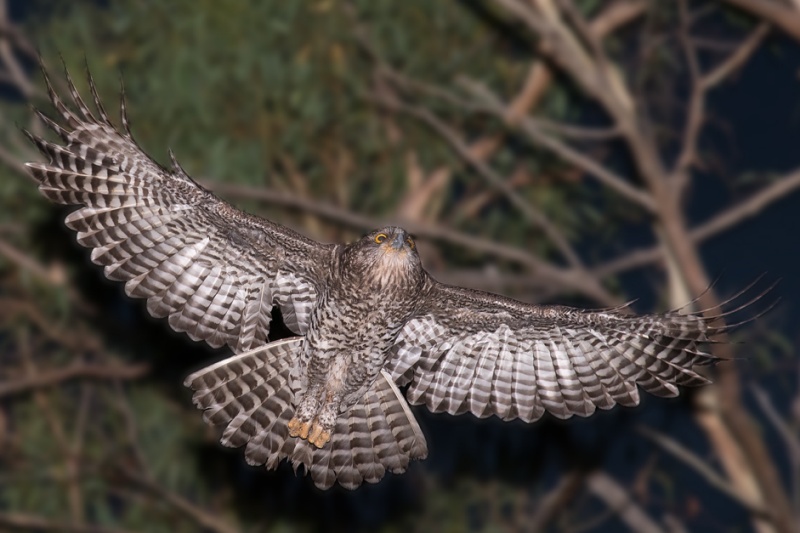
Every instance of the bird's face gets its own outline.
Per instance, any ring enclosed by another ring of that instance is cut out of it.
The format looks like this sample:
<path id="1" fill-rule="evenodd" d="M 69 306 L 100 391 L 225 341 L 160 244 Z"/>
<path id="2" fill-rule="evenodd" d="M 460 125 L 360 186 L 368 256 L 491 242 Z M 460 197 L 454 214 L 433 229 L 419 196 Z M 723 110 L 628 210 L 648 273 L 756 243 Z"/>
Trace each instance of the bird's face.
<path id="1" fill-rule="evenodd" d="M 412 237 L 404 230 L 398 227 L 386 227 L 371 233 L 362 238 L 368 246 L 372 245 L 383 258 L 390 260 L 405 260 L 409 259 L 408 254 L 416 255 L 416 246 Z"/>
<path id="2" fill-rule="evenodd" d="M 422 269 L 421 264 L 414 240 L 406 231 L 399 227 L 389 226 L 371 232 L 352 245 L 349 251 L 349 260 L 353 271 L 362 276 L 365 283 L 373 282 L 383 286 L 392 283 L 398 284 L 415 283 L 421 275 Z"/>

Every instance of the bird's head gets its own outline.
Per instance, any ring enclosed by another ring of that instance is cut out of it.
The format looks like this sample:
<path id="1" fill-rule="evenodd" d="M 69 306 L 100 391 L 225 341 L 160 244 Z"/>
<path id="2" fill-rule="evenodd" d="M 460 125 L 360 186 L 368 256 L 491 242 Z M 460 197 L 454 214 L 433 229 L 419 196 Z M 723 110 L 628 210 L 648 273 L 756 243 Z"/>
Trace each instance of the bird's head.
<path id="1" fill-rule="evenodd" d="M 401 228 L 392 226 L 388 226 L 368 233 L 359 240 L 348 247 L 346 260 L 350 271 L 361 277 L 365 283 L 372 282 L 382 286 L 392 283 L 415 283 L 422 277 L 422 268 L 415 242 L 411 235 Z"/>

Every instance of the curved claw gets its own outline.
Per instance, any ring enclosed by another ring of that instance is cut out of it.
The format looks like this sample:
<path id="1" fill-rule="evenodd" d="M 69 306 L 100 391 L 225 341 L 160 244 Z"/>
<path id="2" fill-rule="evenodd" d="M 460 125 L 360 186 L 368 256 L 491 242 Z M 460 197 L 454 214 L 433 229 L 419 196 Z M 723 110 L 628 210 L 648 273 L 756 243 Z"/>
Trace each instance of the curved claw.
<path id="1" fill-rule="evenodd" d="M 289 435 L 293 437 L 298 437 L 302 439 L 307 439 L 311 428 L 311 423 L 307 421 L 302 421 L 294 417 L 288 422 Z"/>
<path id="2" fill-rule="evenodd" d="M 288 423 L 289 435 L 292 437 L 297 437 L 308 441 L 318 448 L 322 448 L 326 443 L 330 441 L 331 435 L 317 420 L 311 421 L 302 421 L 294 416 Z"/>
<path id="3" fill-rule="evenodd" d="M 309 437 L 308 435 L 308 441 L 314 445 L 318 448 L 322 448 L 330 439 L 330 432 L 326 431 L 321 425 L 314 421 Z"/>

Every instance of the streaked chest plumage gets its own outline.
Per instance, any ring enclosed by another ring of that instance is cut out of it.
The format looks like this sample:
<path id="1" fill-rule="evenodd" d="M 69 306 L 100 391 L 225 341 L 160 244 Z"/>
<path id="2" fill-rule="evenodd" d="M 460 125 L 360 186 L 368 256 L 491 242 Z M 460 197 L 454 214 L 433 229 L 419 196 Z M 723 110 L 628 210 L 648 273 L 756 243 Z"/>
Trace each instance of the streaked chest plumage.
<path id="1" fill-rule="evenodd" d="M 304 348 L 303 360 L 306 382 L 310 384 L 334 381 L 344 383 L 345 398 L 358 395 L 360 390 L 370 385 L 383 366 L 400 331 L 413 312 L 422 284 L 413 270 L 406 270 L 398 259 L 391 257 L 382 264 L 370 265 L 371 275 L 363 275 L 357 265 L 349 264 L 345 255 L 341 264 L 330 270 L 331 280 L 317 297 L 317 301 L 311 315 Z"/>

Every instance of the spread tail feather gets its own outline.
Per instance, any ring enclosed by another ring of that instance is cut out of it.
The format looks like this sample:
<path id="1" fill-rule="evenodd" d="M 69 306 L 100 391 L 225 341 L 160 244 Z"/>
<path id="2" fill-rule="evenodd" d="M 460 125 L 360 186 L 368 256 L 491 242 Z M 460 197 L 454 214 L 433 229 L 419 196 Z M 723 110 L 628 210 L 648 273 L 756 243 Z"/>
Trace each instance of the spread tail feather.
<path id="1" fill-rule="evenodd" d="M 289 436 L 288 423 L 294 414 L 298 380 L 294 371 L 298 353 L 302 348 L 303 338 L 292 338 L 274 342 L 214 364 L 187 377 L 184 384 L 195 391 L 193 401 L 198 408 L 203 409 L 205 420 L 212 424 L 226 426 L 221 439 L 223 445 L 233 447 L 245 446 L 245 456 L 248 463 L 273 469 L 285 458 L 289 459 L 296 470 L 301 464 L 319 488 L 328 489 L 336 482 L 349 489 L 355 489 L 364 482 L 377 483 L 387 472 L 404 473 L 411 459 L 424 459 L 427 455 L 426 440 L 407 403 L 387 372 L 382 371 L 362 399 L 339 417 L 330 442 L 322 448 L 317 448 L 306 440 Z"/>

